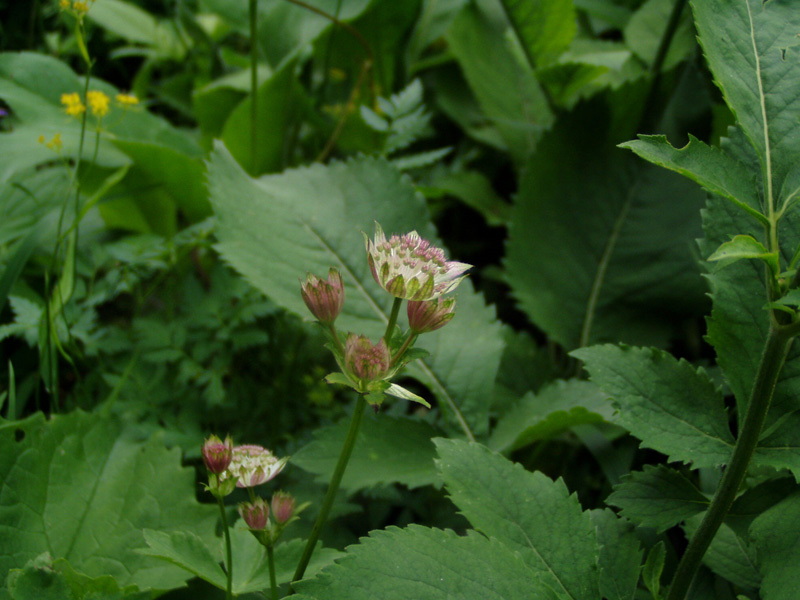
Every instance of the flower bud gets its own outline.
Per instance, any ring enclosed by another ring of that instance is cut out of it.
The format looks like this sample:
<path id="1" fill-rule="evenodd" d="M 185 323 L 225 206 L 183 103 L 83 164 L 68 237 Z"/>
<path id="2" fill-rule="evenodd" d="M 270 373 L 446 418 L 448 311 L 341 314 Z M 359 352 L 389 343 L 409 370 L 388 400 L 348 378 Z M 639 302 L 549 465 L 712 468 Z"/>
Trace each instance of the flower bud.
<path id="1" fill-rule="evenodd" d="M 407 305 L 407 310 L 409 325 L 413 334 L 420 334 L 430 332 L 438 329 L 444 326 L 454 317 L 455 299 L 451 298 L 444 299 L 440 297 L 434 300 L 416 301 L 409 301 Z"/>
<path id="2" fill-rule="evenodd" d="M 350 334 L 346 340 L 345 351 L 345 366 L 349 373 L 362 382 L 369 382 L 381 379 L 388 373 L 391 361 L 390 353 L 382 338 L 377 345 L 373 345 L 369 338 L 363 335 Z"/>
<path id="3" fill-rule="evenodd" d="M 271 500 L 271 507 L 275 521 L 280 525 L 287 523 L 293 517 L 296 502 L 295 498 L 289 494 L 281 491 L 274 493 Z"/>
<path id="4" fill-rule="evenodd" d="M 253 502 L 239 504 L 238 510 L 241 516 L 250 530 L 261 531 L 267 529 L 268 525 L 269 506 L 263 498 L 259 497 Z"/>
<path id="5" fill-rule="evenodd" d="M 326 282 L 311 273 L 307 274 L 306 281 L 301 284 L 301 295 L 307 307 L 320 323 L 328 325 L 333 323 L 340 313 L 344 302 L 344 288 L 341 275 L 337 269 L 331 268 Z"/>
<path id="6" fill-rule="evenodd" d="M 257 445 L 243 445 L 233 448 L 233 456 L 227 471 L 227 476 L 236 479 L 236 487 L 245 488 L 254 487 L 270 480 L 280 473 L 288 461 L 288 456 L 278 460 L 269 450 Z"/>
<path id="7" fill-rule="evenodd" d="M 231 462 L 233 450 L 232 441 L 228 435 L 223 443 L 216 435 L 211 435 L 204 443 L 202 447 L 202 455 L 204 463 L 209 472 L 218 475 L 226 471 Z"/>

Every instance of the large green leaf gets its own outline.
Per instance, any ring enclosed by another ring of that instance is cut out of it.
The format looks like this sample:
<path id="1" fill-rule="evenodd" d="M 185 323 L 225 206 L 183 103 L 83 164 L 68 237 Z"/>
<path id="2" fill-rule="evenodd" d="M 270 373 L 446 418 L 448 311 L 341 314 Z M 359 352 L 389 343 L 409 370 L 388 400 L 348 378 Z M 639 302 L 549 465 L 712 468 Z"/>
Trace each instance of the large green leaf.
<path id="1" fill-rule="evenodd" d="M 420 420 L 390 417 L 385 415 L 365 415 L 350 461 L 341 484 L 342 488 L 351 492 L 379 484 L 399 482 L 412 488 L 434 483 L 437 478 L 433 462 L 435 451 L 432 438 L 441 434 L 433 426 Z M 341 423 L 316 431 L 312 442 L 304 447 L 292 457 L 292 464 L 312 473 L 322 482 L 329 482 L 347 433 L 349 418 Z"/>
<path id="2" fill-rule="evenodd" d="M 639 540 L 631 524 L 627 520 L 618 518 L 610 509 L 594 509 L 590 514 L 596 529 L 600 552 L 598 561 L 600 593 L 606 600 L 633 600 L 637 590 L 641 563 L 643 554 Z"/>
<path id="3" fill-rule="evenodd" d="M 763 577 L 760 593 L 763 600 L 782 600 L 795 597 L 800 586 L 800 571 L 797 567 L 800 562 L 800 546 L 797 541 L 800 536 L 800 493 L 795 493 L 762 514 L 752 524 L 750 532 L 758 558 L 760 572 Z"/>
<path id="4" fill-rule="evenodd" d="M 614 491 L 607 499 L 608 504 L 621 508 L 621 514 L 640 525 L 655 528 L 657 532 L 661 532 L 706 510 L 710 502 L 694 485 L 679 472 L 662 465 L 656 467 L 645 465 L 643 471 L 631 473 L 623 482 L 615 487 Z"/>
<path id="5" fill-rule="evenodd" d="M 765 199 L 775 199 L 788 173 L 800 160 L 800 146 L 796 141 L 800 135 L 800 87 L 800 58 L 797 34 L 800 29 L 800 12 L 793 0 L 696 0 L 692 3 L 700 42 L 715 80 L 748 139 L 758 153 L 765 184 Z"/>
<path id="6" fill-rule="evenodd" d="M 364 158 L 324 166 L 318 165 L 252 180 L 242 171 L 222 145 L 218 145 L 209 162 L 210 197 L 219 221 L 217 233 L 221 255 L 258 288 L 282 306 L 304 316 L 309 314 L 299 292 L 299 281 L 307 271 L 323 276 L 332 265 L 341 269 L 347 296 L 336 327 L 377 338 L 384 333 L 392 300 L 375 282 L 367 264 L 361 230 L 371 235 L 377 220 L 388 234 L 416 230 L 425 238 L 436 240 L 425 203 L 406 179 L 386 161 Z M 457 290 L 458 304 L 454 321 L 446 327 L 420 339 L 419 346 L 432 352 L 432 356 L 411 371 L 430 385 L 450 422 L 457 427 L 462 419 L 478 434 L 487 432 L 490 394 L 500 360 L 502 337 L 492 309 L 486 306 L 481 297 L 471 291 L 468 281 Z"/>
<path id="7" fill-rule="evenodd" d="M 515 450 L 539 440 L 551 438 L 576 425 L 602 422 L 611 418 L 611 408 L 604 394 L 594 385 L 588 382 L 573 379 L 568 381 L 557 381 L 541 390 L 538 394 L 528 393 L 510 410 L 501 417 L 493 431 L 489 443 L 490 448 L 499 451 Z"/>
<path id="8" fill-rule="evenodd" d="M 532 67 L 539 68 L 554 62 L 569 46 L 576 32 L 576 16 L 572 0 L 501 0 L 510 22 L 520 40 Z"/>
<path id="9" fill-rule="evenodd" d="M 451 498 L 474 527 L 491 538 L 495 538 L 517 550 L 542 581 L 555 592 L 557 597 L 579 600 L 597 600 L 599 595 L 597 566 L 598 554 L 596 534 L 588 512 L 583 512 L 576 496 L 571 496 L 562 480 L 552 481 L 540 472 L 533 473 L 478 444 L 440 438 L 435 441 L 440 458 L 437 464 Z"/>
<path id="10" fill-rule="evenodd" d="M 698 187 L 678 176 L 648 165 L 611 147 L 620 125 L 599 98 L 560 118 L 558 124 L 544 136 L 521 181 L 510 220 L 506 262 L 507 279 L 521 307 L 539 328 L 568 349 L 609 341 L 659 345 L 665 343 L 671 331 L 671 319 L 684 318 L 687 313 L 699 313 L 703 303 L 703 285 L 691 249 L 700 231 L 699 211 L 705 196 Z"/>
<path id="11" fill-rule="evenodd" d="M 671 460 L 692 463 L 694 467 L 712 467 L 727 463 L 732 452 L 734 440 L 730 430 L 721 392 L 703 370 L 697 370 L 686 361 L 679 361 L 667 353 L 658 350 L 605 345 L 577 350 L 572 353 L 584 361 L 593 381 L 611 397 L 618 412 L 615 420 L 642 441 L 642 445 L 666 454 Z"/>
<path id="12" fill-rule="evenodd" d="M 624 35 L 627 45 L 648 65 L 652 64 L 655 57 L 675 2 L 671 0 L 647 0 L 631 17 L 624 29 Z M 673 33 L 669 48 L 664 60 L 662 68 L 666 70 L 671 68 L 686 58 L 695 48 L 695 35 L 692 25 L 690 12 L 684 9 L 676 29 Z"/>
<path id="13" fill-rule="evenodd" d="M 506 25 L 496 23 L 473 4 L 468 4 L 461 12 L 451 25 L 446 37 L 448 43 L 484 113 L 500 133 L 512 158 L 519 163 L 523 163 L 534 149 L 543 131 L 551 125 L 553 117 L 545 96 L 531 68 L 521 62 L 509 47 L 504 33 Z"/>
<path id="14" fill-rule="evenodd" d="M 432 600 L 472 599 L 491 600 L 553 600 L 557 597 L 541 584 L 536 572 L 528 567 L 518 553 L 495 540 L 470 532 L 465 536 L 458 536 L 452 531 L 426 528 L 412 525 L 405 529 L 391 527 L 383 531 L 374 531 L 356 545 L 350 546 L 345 557 L 313 578 L 294 584 L 298 591 L 297 600 L 406 600 L 413 598 Z"/>
<path id="15" fill-rule="evenodd" d="M 95 415 L 77 412 L 52 417 L 47 422 L 40 412 L 22 422 L 4 424 L 0 429 L 0 480 L 4 481 L 0 495 L 0 534 L 4 540 L 0 554 L 0 574 L 21 567 L 46 550 L 54 558 L 65 558 L 76 570 L 89 576 L 112 575 L 121 586 L 135 585 L 142 589 L 165 590 L 182 586 L 189 576 L 185 571 L 157 560 L 137 554 L 135 550 L 145 546 L 142 530 L 146 528 L 171 528 L 206 536 L 212 535 L 216 515 L 215 506 L 197 504 L 194 470 L 180 467 L 181 458 L 179 449 L 165 450 L 161 436 L 153 436 L 146 444 L 130 439 L 116 421 Z"/>

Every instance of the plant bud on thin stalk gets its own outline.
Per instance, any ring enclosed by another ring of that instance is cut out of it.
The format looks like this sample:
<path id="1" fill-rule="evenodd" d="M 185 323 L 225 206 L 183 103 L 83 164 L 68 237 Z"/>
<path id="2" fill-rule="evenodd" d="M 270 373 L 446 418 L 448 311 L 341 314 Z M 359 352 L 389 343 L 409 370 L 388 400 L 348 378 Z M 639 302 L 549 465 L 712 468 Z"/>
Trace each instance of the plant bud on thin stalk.
<path id="1" fill-rule="evenodd" d="M 308 309 L 321 324 L 328 328 L 339 351 L 344 352 L 335 330 L 334 323 L 343 308 L 344 298 L 344 287 L 341 275 L 337 269 L 330 268 L 327 282 L 308 272 L 305 282 L 301 284 L 301 295 Z"/>

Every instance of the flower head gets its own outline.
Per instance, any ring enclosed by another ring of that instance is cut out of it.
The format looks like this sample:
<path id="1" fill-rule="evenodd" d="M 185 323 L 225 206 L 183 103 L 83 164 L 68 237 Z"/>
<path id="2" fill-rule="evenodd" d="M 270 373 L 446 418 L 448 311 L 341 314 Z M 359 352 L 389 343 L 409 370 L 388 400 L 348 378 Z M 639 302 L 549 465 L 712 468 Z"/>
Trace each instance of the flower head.
<path id="1" fill-rule="evenodd" d="M 410 328 L 414 334 L 420 334 L 430 332 L 438 329 L 444 326 L 454 317 L 455 303 L 455 298 L 444 298 L 440 297 L 433 300 L 413 301 L 409 301 L 407 305 L 407 313 Z"/>
<path id="2" fill-rule="evenodd" d="M 227 471 L 230 477 L 236 478 L 236 486 L 242 488 L 254 487 L 270 480 L 279 474 L 283 469 L 288 461 L 288 456 L 278 460 L 269 450 L 257 445 L 241 445 L 233 448 L 232 459 Z"/>
<path id="3" fill-rule="evenodd" d="M 241 516 L 247 525 L 249 529 L 256 531 L 261 531 L 267 529 L 268 525 L 269 506 L 263 498 L 259 497 L 253 502 L 243 503 L 239 505 L 238 510 Z"/>
<path id="4" fill-rule="evenodd" d="M 326 282 L 309 272 L 305 282 L 301 284 L 301 295 L 306 305 L 314 316 L 323 324 L 332 324 L 341 312 L 344 301 L 344 288 L 341 274 L 335 268 L 331 268 Z"/>
<path id="5" fill-rule="evenodd" d="M 294 497 L 289 494 L 282 491 L 278 491 L 273 494 L 271 501 L 271 507 L 275 521 L 280 525 L 286 524 L 291 519 L 294 514 L 296 501 Z"/>
<path id="6" fill-rule="evenodd" d="M 231 438 L 227 436 L 224 442 L 214 434 L 204 441 L 202 448 L 202 455 L 204 463 L 210 473 L 218 475 L 226 471 L 231 463 L 233 454 L 233 448 Z"/>
<path id="7" fill-rule="evenodd" d="M 89 104 L 92 114 L 101 118 L 109 112 L 109 97 L 101 91 L 93 90 L 87 92 L 87 103 Z"/>
<path id="8" fill-rule="evenodd" d="M 62 94 L 60 100 L 65 109 L 66 113 L 71 116 L 80 116 L 86 109 L 78 93 L 72 92 L 74 93 L 66 93 Z"/>
<path id="9" fill-rule="evenodd" d="M 124 94 L 120 93 L 115 96 L 115 100 L 124 108 L 132 107 L 139 104 L 139 99 L 134 95 L 128 94 Z"/>
<path id="10" fill-rule="evenodd" d="M 381 379 L 388 374 L 391 363 L 391 358 L 389 350 L 382 339 L 374 346 L 369 338 L 363 335 L 350 334 L 346 340 L 344 361 L 347 371 L 361 382 L 367 383 Z"/>
<path id="11" fill-rule="evenodd" d="M 374 241 L 364 234 L 368 260 L 373 276 L 380 286 L 395 297 L 417 301 L 435 298 L 452 290 L 458 285 L 471 265 L 447 260 L 444 251 L 423 239 L 414 231 L 400 236 L 394 235 L 387 239 L 380 225 L 376 222 Z"/>

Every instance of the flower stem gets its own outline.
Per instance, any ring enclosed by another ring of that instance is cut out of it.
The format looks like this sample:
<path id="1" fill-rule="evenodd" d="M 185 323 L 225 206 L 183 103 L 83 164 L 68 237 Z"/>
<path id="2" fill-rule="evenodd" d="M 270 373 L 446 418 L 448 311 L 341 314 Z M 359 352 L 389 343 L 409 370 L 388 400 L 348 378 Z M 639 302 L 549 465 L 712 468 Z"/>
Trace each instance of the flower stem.
<path id="1" fill-rule="evenodd" d="M 411 346 L 418 336 L 418 335 L 410 332 L 403 344 L 394 356 L 391 361 L 392 366 L 396 364 L 400 360 L 407 349 Z"/>
<path id="2" fill-rule="evenodd" d="M 232 574 L 233 570 L 232 565 L 232 548 L 230 539 L 229 526 L 223 498 L 217 495 L 218 504 L 220 508 L 224 535 L 226 548 L 226 573 L 227 579 L 226 600 L 232 600 Z"/>
<path id="3" fill-rule="evenodd" d="M 761 433 L 779 375 L 783 366 L 795 333 L 787 328 L 773 324 L 770 328 L 740 432 L 731 457 L 708 510 L 679 563 L 666 600 L 683 600 L 700 565 L 706 551 L 732 505 L 743 480 Z"/>
<path id="4" fill-rule="evenodd" d="M 395 297 L 387 325 L 386 331 L 383 337 L 388 348 L 389 342 L 395 326 L 397 322 L 397 319 L 402 302 L 402 298 Z"/>
<path id="5" fill-rule="evenodd" d="M 250 40 L 251 98 L 250 111 L 251 121 L 250 125 L 251 159 L 251 173 L 253 176 L 257 175 L 257 159 L 256 155 L 257 147 L 257 89 L 258 85 L 257 74 L 258 47 L 257 42 L 257 0 L 249 0 Z"/>
<path id="6" fill-rule="evenodd" d="M 278 592 L 275 568 L 273 546 L 268 544 L 267 549 L 267 553 L 269 570 L 271 591 L 271 600 L 278 600 Z"/>
<path id="7" fill-rule="evenodd" d="M 345 470 L 353 450 L 364 412 L 367 403 L 363 395 L 359 394 L 356 406 L 353 413 L 349 429 L 336 466 L 318 516 L 315 522 L 301 558 L 293 577 L 293 583 L 302 579 L 331 508 Z"/>

